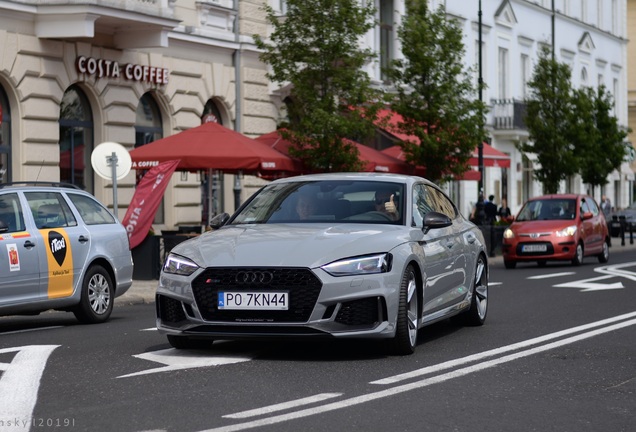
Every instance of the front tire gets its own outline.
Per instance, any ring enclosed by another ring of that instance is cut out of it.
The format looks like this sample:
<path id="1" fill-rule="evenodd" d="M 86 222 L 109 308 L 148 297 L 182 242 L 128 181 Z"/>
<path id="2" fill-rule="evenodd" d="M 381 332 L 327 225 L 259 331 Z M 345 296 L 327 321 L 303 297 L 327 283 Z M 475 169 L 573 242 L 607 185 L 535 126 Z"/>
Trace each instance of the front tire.
<path id="1" fill-rule="evenodd" d="M 584 252 L 582 243 L 579 242 L 576 247 L 575 254 L 572 260 L 572 265 L 576 266 L 580 266 L 582 264 L 584 257 Z"/>
<path id="2" fill-rule="evenodd" d="M 110 275 L 101 265 L 95 265 L 88 269 L 82 283 L 80 304 L 73 309 L 74 316 L 82 323 L 87 324 L 101 323 L 108 320 L 113 310 L 114 296 L 114 286 Z"/>
<path id="3" fill-rule="evenodd" d="M 413 266 L 409 265 L 406 269 L 400 284 L 399 303 L 396 321 L 396 333 L 393 339 L 388 342 L 390 353 L 396 355 L 409 355 L 414 352 L 417 342 L 417 338 L 419 319 L 419 300 L 417 290 L 417 279 Z"/>

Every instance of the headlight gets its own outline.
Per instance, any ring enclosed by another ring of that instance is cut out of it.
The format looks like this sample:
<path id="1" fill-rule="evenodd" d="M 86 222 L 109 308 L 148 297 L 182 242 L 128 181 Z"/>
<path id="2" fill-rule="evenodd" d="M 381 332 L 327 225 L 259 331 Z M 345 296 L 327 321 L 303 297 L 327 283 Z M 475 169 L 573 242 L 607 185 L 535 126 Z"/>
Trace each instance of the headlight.
<path id="1" fill-rule="evenodd" d="M 349 258 L 341 260 L 322 266 L 322 269 L 331 275 L 336 277 L 343 276 L 383 273 L 390 271 L 391 263 L 391 255 L 386 253 L 376 255 L 360 257 Z"/>
<path id="2" fill-rule="evenodd" d="M 573 226 L 568 226 L 567 228 L 557 231 L 556 232 L 556 236 L 559 237 L 567 237 L 574 236 L 577 230 L 577 226 L 575 225 L 571 225 Z"/>
<path id="3" fill-rule="evenodd" d="M 507 239 L 514 238 L 515 236 L 513 231 L 509 228 L 507 228 L 504 232 L 503 236 Z"/>
<path id="4" fill-rule="evenodd" d="M 188 276 L 195 272 L 195 271 L 200 267 L 192 261 L 183 257 L 173 254 L 169 254 L 164 264 L 163 269 L 165 273 Z"/>

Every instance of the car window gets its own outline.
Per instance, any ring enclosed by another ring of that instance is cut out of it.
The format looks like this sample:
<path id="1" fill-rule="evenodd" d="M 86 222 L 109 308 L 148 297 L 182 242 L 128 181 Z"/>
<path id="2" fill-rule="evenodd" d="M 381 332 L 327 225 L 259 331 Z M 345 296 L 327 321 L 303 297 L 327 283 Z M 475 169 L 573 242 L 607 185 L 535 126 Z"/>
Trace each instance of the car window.
<path id="1" fill-rule="evenodd" d="M 576 199 L 564 198 L 560 198 L 556 199 L 540 199 L 529 201 L 522 207 L 516 220 L 519 221 L 546 220 L 567 220 L 574 219 L 576 214 Z"/>
<path id="2" fill-rule="evenodd" d="M 422 227 L 423 225 L 424 216 L 428 213 L 434 210 L 431 203 L 432 199 L 429 196 L 429 190 L 425 185 L 421 184 L 416 184 L 413 188 L 413 218 L 412 225 L 418 227 Z"/>
<path id="3" fill-rule="evenodd" d="M 95 199 L 90 196 L 72 193 L 68 193 L 68 196 L 75 206 L 82 219 L 86 225 L 111 224 L 117 223 L 117 222 L 113 215 L 100 203 Z"/>
<path id="4" fill-rule="evenodd" d="M 37 229 L 53 228 L 77 226 L 77 222 L 70 208 L 60 193 L 48 192 L 25 192 L 25 196 L 30 207 Z"/>
<path id="5" fill-rule="evenodd" d="M 14 232 L 25 231 L 25 225 L 22 210 L 18 196 L 15 192 L 6 194 L 0 195 L 0 220 L 7 225 L 9 233 Z"/>
<path id="6" fill-rule="evenodd" d="M 589 210 L 588 211 L 592 212 L 595 217 L 599 214 L 599 209 L 597 205 L 594 200 L 589 197 L 587 197 L 582 199 L 582 203 L 585 202 Z"/>
<path id="7" fill-rule="evenodd" d="M 443 192 L 438 189 L 431 186 L 426 186 L 429 190 L 429 196 L 431 200 L 432 205 L 435 211 L 444 214 L 453 220 L 457 216 L 457 212 L 456 208 L 452 202 Z"/>
<path id="8" fill-rule="evenodd" d="M 333 180 L 335 181 L 310 181 L 272 184 L 265 187 L 255 194 L 251 199 L 232 220 L 230 224 L 259 223 L 316 223 L 334 221 L 345 223 L 385 223 L 390 224 L 403 223 L 404 186 L 398 183 L 375 181 Z M 391 219 L 379 213 L 378 209 L 386 209 L 385 204 L 392 198 L 398 216 Z"/>

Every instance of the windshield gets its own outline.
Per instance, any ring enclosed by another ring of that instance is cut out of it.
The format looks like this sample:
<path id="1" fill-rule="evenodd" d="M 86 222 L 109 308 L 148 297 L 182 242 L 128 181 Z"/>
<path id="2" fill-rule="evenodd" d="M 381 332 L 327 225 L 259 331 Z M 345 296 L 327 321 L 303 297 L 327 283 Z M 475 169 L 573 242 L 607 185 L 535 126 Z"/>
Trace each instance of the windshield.
<path id="1" fill-rule="evenodd" d="M 368 223 L 403 224 L 403 208 L 404 184 L 374 181 L 331 181 L 312 181 L 271 184 L 260 190 L 232 220 L 229 224 L 280 223 L 329 223 L 335 221 L 339 223 Z"/>
<path id="2" fill-rule="evenodd" d="M 547 199 L 545 200 L 535 200 L 527 202 L 521 210 L 516 220 L 519 221 L 546 220 L 571 220 L 575 218 L 576 214 L 576 199 Z"/>

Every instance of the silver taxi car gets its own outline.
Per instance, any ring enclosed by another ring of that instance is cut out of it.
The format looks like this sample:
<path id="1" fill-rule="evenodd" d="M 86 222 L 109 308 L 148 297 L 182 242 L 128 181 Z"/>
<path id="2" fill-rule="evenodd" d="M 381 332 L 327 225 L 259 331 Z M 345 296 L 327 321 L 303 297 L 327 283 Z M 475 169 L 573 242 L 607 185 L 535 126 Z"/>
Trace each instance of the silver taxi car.
<path id="1" fill-rule="evenodd" d="M 111 315 L 115 298 L 125 293 L 132 286 L 133 263 L 126 230 L 113 214 L 90 194 L 71 185 L 46 182 L 20 182 L 0 185 L 0 316 L 25 314 L 32 315 L 51 309 L 72 312 L 81 323 L 97 323 L 106 321 Z"/>

